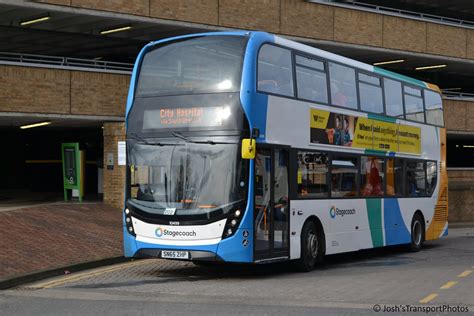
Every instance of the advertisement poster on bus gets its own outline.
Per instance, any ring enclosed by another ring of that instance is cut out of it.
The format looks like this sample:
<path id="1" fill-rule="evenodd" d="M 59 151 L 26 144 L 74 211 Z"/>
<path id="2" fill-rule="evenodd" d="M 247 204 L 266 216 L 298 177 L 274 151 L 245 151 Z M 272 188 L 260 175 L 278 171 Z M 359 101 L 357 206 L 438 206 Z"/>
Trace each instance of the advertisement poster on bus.
<path id="1" fill-rule="evenodd" d="M 316 109 L 310 109 L 310 139 L 311 143 L 315 143 L 350 147 L 395 152 L 402 152 L 416 154 L 420 154 L 421 150 L 421 129 L 418 127 L 379 120 L 370 118 L 348 115 Z"/>

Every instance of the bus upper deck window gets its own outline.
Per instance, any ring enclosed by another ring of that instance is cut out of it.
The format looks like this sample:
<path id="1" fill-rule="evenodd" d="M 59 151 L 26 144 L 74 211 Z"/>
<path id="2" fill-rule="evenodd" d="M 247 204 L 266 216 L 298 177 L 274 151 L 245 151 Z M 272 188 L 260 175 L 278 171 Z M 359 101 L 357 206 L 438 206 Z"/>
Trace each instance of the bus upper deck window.
<path id="1" fill-rule="evenodd" d="M 443 112 L 441 96 L 437 93 L 429 90 L 425 90 L 424 96 L 425 98 L 426 123 L 437 125 L 440 126 L 444 126 Z"/>
<path id="2" fill-rule="evenodd" d="M 366 111 L 379 114 L 383 114 L 384 110 L 383 106 L 382 91 L 380 79 L 376 77 L 360 73 L 359 74 L 359 88 L 361 108 L 364 111 Z"/>
<path id="3" fill-rule="evenodd" d="M 334 63 L 329 63 L 330 84 L 332 104 L 353 109 L 357 109 L 358 107 L 356 86 L 355 73 L 355 69 Z"/>
<path id="4" fill-rule="evenodd" d="M 404 117 L 403 101 L 402 92 L 402 86 L 400 82 L 390 79 L 384 78 L 384 90 L 386 110 L 386 114 L 393 117 L 402 118 Z"/>
<path id="5" fill-rule="evenodd" d="M 328 103 L 327 79 L 327 75 L 325 71 L 325 66 L 323 62 L 307 57 L 297 55 L 295 59 L 296 61 L 296 69 L 297 95 L 299 99 L 302 99 L 317 102 Z"/>
<path id="6" fill-rule="evenodd" d="M 271 93 L 286 96 L 294 96 L 291 52 L 290 50 L 266 44 L 260 50 L 258 60 L 258 80 L 257 87 L 258 91 Z"/>
<path id="7" fill-rule="evenodd" d="M 405 113 L 406 119 L 423 123 L 424 121 L 424 110 L 423 101 L 420 89 L 404 86 Z"/>

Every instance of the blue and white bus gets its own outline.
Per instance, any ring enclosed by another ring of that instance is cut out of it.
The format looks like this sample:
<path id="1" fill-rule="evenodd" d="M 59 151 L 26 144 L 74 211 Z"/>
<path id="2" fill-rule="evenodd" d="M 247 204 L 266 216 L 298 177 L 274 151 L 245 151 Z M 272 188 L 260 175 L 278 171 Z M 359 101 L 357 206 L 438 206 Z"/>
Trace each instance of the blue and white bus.
<path id="1" fill-rule="evenodd" d="M 446 143 L 441 96 L 436 86 L 266 33 L 238 31 L 187 35 L 153 42 L 145 46 L 138 56 L 132 75 L 126 111 L 127 163 L 125 203 L 123 217 L 124 249 L 126 257 L 151 257 L 209 262 L 259 263 L 293 259 L 302 270 L 309 271 L 325 255 L 407 243 L 413 251 L 420 249 L 425 241 L 447 235 L 447 204 Z"/>

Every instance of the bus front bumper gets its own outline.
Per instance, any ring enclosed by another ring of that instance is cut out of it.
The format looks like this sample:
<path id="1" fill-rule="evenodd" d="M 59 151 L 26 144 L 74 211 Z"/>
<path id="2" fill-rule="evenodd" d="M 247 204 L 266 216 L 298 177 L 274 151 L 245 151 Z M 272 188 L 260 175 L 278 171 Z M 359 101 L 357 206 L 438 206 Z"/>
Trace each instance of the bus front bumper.
<path id="1" fill-rule="evenodd" d="M 225 261 L 213 252 L 197 250 L 184 250 L 189 253 L 189 257 L 185 259 L 174 259 L 177 260 L 183 260 L 204 261 L 212 262 L 217 261 Z M 170 251 L 170 249 L 146 248 L 142 248 L 135 253 L 134 258 L 162 258 L 162 251 Z"/>
<path id="2" fill-rule="evenodd" d="M 173 246 L 154 243 L 144 242 L 136 239 L 133 235 L 129 234 L 124 226 L 123 230 L 124 244 L 124 256 L 132 258 L 162 258 L 162 251 L 185 251 L 189 254 L 187 259 L 182 260 L 205 261 L 228 262 L 245 263 L 249 263 L 253 262 L 253 250 L 251 246 L 252 236 L 247 237 L 249 243 L 243 243 L 243 231 L 249 231 L 245 229 L 238 229 L 234 235 L 228 238 L 219 241 L 218 243 L 205 245 L 191 245 L 181 246 L 173 245 Z M 244 244 L 249 246 L 242 246 Z"/>

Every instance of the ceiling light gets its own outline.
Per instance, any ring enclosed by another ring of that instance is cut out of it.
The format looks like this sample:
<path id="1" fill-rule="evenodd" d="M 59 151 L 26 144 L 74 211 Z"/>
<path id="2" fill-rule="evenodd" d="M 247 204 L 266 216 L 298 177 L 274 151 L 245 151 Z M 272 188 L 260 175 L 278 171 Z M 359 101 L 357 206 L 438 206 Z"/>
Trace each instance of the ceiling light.
<path id="1" fill-rule="evenodd" d="M 46 16 L 40 17 L 28 20 L 22 21 L 20 21 L 20 25 L 23 26 L 32 24 L 45 21 L 50 19 L 50 16 L 48 15 Z"/>
<path id="2" fill-rule="evenodd" d="M 100 31 L 100 34 L 103 35 L 112 33 L 119 32 L 131 29 L 133 27 L 129 26 L 121 26 L 123 27 L 119 27 L 112 29 Z"/>
<path id="3" fill-rule="evenodd" d="M 420 67 L 416 67 L 415 70 L 425 70 L 430 69 L 443 68 L 448 66 L 445 64 L 441 64 L 439 65 L 426 66 Z"/>
<path id="4" fill-rule="evenodd" d="M 463 148 L 474 148 L 474 145 L 463 145 Z"/>
<path id="5" fill-rule="evenodd" d="M 395 60 L 385 61 L 373 63 L 373 65 L 377 66 L 380 65 L 393 64 L 397 63 L 401 63 L 405 61 L 404 59 L 397 59 L 399 60 Z"/>
<path id="6" fill-rule="evenodd" d="M 51 124 L 51 122 L 48 121 L 44 122 L 37 123 L 26 125 L 20 126 L 21 129 L 25 129 L 37 127 L 43 126 Z"/>

